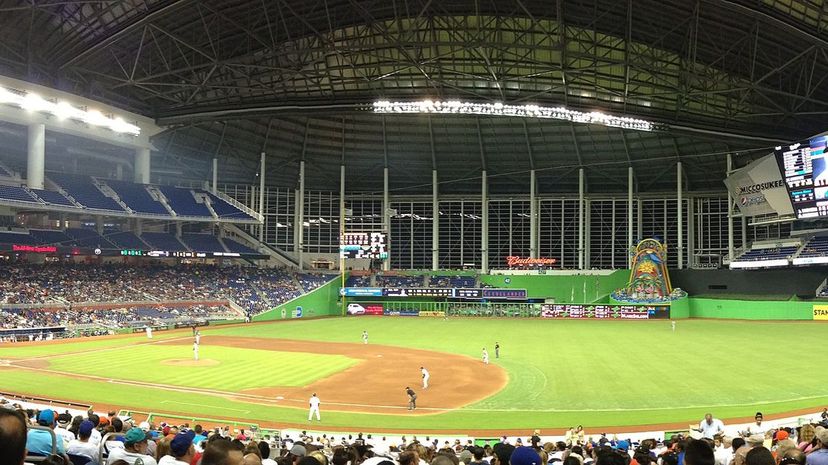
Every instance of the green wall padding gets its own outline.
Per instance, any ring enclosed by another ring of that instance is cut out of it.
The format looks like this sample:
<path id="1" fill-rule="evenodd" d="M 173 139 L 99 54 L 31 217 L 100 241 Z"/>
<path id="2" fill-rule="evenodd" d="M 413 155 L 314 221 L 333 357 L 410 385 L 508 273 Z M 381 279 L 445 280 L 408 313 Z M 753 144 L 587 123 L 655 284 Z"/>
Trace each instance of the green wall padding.
<path id="1" fill-rule="evenodd" d="M 302 318 L 311 318 L 315 317 L 341 315 L 341 309 L 337 302 L 341 285 L 341 278 L 336 278 L 329 282 L 310 292 L 253 317 L 253 321 L 267 321 L 293 318 L 294 313 L 298 306 L 302 308 Z"/>
<path id="2" fill-rule="evenodd" d="M 517 288 L 526 288 L 529 298 L 538 299 L 553 298 L 556 303 L 607 303 L 609 293 L 625 285 L 629 277 L 629 270 L 617 270 L 608 275 L 480 275 L 480 282 L 496 287 Z"/>
<path id="3" fill-rule="evenodd" d="M 737 319 L 760 320 L 813 320 L 813 302 L 785 301 L 749 301 L 729 299 L 721 299 L 699 298 L 689 297 L 690 317 L 697 318 Z"/>

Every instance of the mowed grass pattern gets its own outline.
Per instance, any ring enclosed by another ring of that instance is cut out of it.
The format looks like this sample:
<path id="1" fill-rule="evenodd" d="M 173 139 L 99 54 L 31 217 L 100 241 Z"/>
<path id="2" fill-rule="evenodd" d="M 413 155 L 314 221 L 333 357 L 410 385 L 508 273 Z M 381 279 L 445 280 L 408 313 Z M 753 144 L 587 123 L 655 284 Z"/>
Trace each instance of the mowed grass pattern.
<path id="1" fill-rule="evenodd" d="M 175 359 L 192 360 L 192 345 L 144 345 L 125 347 L 100 353 L 91 352 L 59 356 L 49 359 L 49 369 L 97 376 L 109 379 L 136 381 L 188 387 L 194 387 L 234 392 L 248 389 L 279 386 L 303 386 L 352 366 L 359 361 L 340 355 L 315 354 L 298 352 L 285 352 L 206 345 L 202 344 L 199 352 L 200 360 L 211 359 L 220 363 L 213 366 L 172 366 L 164 364 L 165 360 Z"/>

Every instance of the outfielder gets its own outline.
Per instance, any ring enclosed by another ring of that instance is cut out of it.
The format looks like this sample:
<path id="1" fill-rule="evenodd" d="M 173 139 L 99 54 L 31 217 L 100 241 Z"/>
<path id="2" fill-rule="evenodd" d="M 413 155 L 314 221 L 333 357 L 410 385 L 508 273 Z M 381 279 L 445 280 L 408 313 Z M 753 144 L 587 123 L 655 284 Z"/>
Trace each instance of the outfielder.
<path id="1" fill-rule="evenodd" d="M 196 342 L 194 342 L 193 345 L 193 352 L 194 360 L 197 361 L 199 360 L 199 344 Z"/>
<path id="2" fill-rule="evenodd" d="M 196 344 L 200 344 L 200 331 L 197 330 L 195 334 L 195 342 Z"/>
<path id="3" fill-rule="evenodd" d="M 421 366 L 422 379 L 423 389 L 427 389 L 428 387 L 428 383 L 430 376 L 428 370 Z"/>
<path id="4" fill-rule="evenodd" d="M 368 344 L 368 333 L 365 329 L 362 333 L 362 339 L 364 344 Z"/>
<path id="5" fill-rule="evenodd" d="M 318 398 L 316 393 L 313 393 L 309 400 L 309 410 L 308 421 L 311 421 L 314 414 L 315 414 L 318 421 L 321 421 L 320 411 L 319 409 L 320 403 L 320 399 Z"/>
<path id="6" fill-rule="evenodd" d="M 152 329 L 150 326 L 146 326 L 145 329 L 148 340 L 153 338 L 152 333 Z"/>
<path id="7" fill-rule="evenodd" d="M 675 332 L 676 328 L 676 321 L 672 320 L 674 321 L 671 321 L 671 327 L 673 332 Z"/>
<path id="8" fill-rule="evenodd" d="M 482 359 L 483 363 L 488 365 L 489 363 L 489 355 L 487 349 L 484 347 L 482 350 Z"/>

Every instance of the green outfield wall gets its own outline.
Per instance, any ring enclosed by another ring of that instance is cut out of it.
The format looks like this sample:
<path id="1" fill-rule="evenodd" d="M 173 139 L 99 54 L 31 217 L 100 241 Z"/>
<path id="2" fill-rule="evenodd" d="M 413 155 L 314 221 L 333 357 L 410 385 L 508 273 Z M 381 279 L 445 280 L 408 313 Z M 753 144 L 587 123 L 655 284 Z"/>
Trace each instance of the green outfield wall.
<path id="1" fill-rule="evenodd" d="M 269 321 L 296 318 L 298 309 L 301 309 L 301 318 L 307 318 L 340 315 L 341 309 L 338 303 L 339 293 L 341 286 L 341 280 L 337 278 L 306 294 L 302 295 L 276 307 L 253 317 L 253 321 Z"/>
<path id="2" fill-rule="evenodd" d="M 480 275 L 480 282 L 497 287 L 526 289 L 529 297 L 533 299 L 554 299 L 556 303 L 606 303 L 610 293 L 626 284 L 629 277 L 629 270 L 617 270 L 608 275 L 562 275 L 558 274 L 542 275 Z"/>
<path id="3" fill-rule="evenodd" d="M 696 298 L 689 297 L 689 317 L 695 318 L 766 320 L 813 320 L 814 305 L 820 303 L 813 301 L 753 301 L 729 299 Z"/>

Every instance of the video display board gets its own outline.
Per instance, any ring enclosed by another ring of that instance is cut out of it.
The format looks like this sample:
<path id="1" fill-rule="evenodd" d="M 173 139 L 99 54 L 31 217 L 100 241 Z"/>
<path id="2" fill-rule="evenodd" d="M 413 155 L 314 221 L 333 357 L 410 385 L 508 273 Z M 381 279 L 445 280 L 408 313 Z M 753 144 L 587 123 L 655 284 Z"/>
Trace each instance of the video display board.
<path id="1" fill-rule="evenodd" d="M 828 135 L 823 135 L 790 145 L 776 147 L 774 152 L 795 213 L 797 218 L 803 219 L 824 217 L 828 216 L 828 154 L 825 149 L 828 142 Z"/>
<path id="2" fill-rule="evenodd" d="M 350 259 L 387 259 L 389 256 L 387 238 L 387 234 L 383 232 L 359 232 L 349 233 L 345 232 L 341 237 L 340 244 L 340 254 L 341 258 Z"/>
<path id="3" fill-rule="evenodd" d="M 541 316 L 547 318 L 590 319 L 670 319 L 670 305 L 630 305 L 608 304 L 587 305 L 581 304 L 546 304 L 541 306 Z"/>

